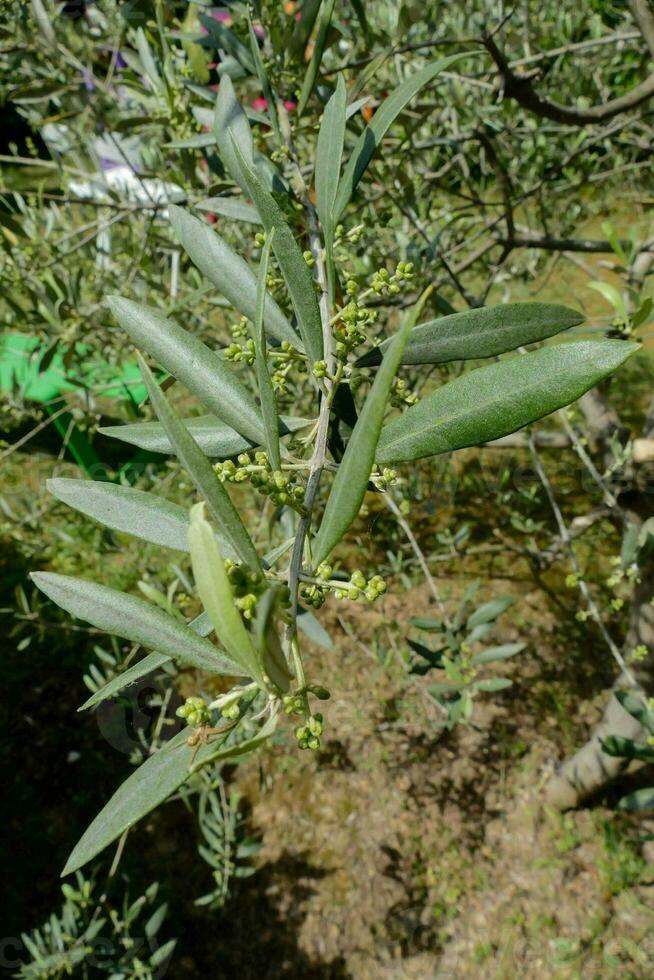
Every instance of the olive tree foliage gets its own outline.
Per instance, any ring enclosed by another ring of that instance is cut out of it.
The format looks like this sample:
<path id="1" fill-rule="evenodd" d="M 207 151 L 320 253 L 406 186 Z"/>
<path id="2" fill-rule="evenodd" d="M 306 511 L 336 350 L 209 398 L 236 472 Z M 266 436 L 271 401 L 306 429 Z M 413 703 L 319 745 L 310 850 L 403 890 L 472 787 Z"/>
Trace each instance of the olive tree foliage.
<path id="1" fill-rule="evenodd" d="M 151 652 L 91 696 L 89 708 L 170 660 L 224 680 L 218 697 L 190 696 L 178 712 L 187 726 L 153 754 L 123 783 L 74 848 L 64 871 L 78 870 L 207 765 L 239 757 L 266 744 L 286 714 L 291 717 L 299 750 L 317 751 L 328 719 L 318 708 L 329 698 L 329 677 L 315 676 L 299 630 L 332 592 L 338 599 L 374 602 L 387 588 L 376 569 L 348 571 L 342 544 L 368 493 L 386 493 L 403 466 L 504 437 L 573 402 L 619 368 L 638 346 L 625 338 L 558 343 L 524 350 L 579 324 L 583 317 L 565 305 L 505 304 L 436 315 L 433 277 L 424 265 L 418 284 L 415 265 L 396 249 L 369 275 L 357 263 L 361 200 L 370 201 L 370 175 L 381 145 L 398 118 L 428 91 L 431 102 L 446 112 L 449 73 L 473 69 L 483 55 L 480 44 L 414 65 L 409 57 L 366 125 L 353 130 L 349 119 L 358 94 L 356 73 L 322 70 L 334 4 L 302 7 L 299 20 L 283 21 L 277 5 L 244 12 L 243 34 L 205 22 L 227 56 L 207 133 L 183 139 L 185 149 L 210 147 L 223 169 L 222 186 L 231 191 L 206 206 L 224 210 L 253 245 L 246 257 L 190 208 L 166 203 L 173 239 L 203 277 L 201 291 L 220 294 L 240 316 L 228 347 L 209 346 L 193 329 L 192 295 L 181 309 L 168 309 L 152 295 L 156 284 L 105 297 L 117 326 L 134 343 L 156 421 L 109 429 L 115 438 L 174 454 L 195 487 L 186 509 L 148 491 L 80 480 L 52 480 L 51 491 L 62 501 L 116 530 L 188 554 L 202 613 L 190 622 L 177 611 L 89 580 L 47 572 L 33 572 L 35 585 L 68 613 Z M 443 625 L 446 647 L 441 660 L 448 678 L 437 699 L 449 723 L 470 717 L 475 696 L 503 685 L 483 675 L 483 665 L 512 656 L 521 646 L 490 649 L 470 660 L 470 645 L 482 637 L 504 607 L 492 603 L 465 610 Z M 145 95 L 167 89 L 176 45 L 198 44 L 197 32 L 168 30 L 158 4 L 150 39 L 141 28 L 135 41 L 148 82 Z M 409 393 L 402 372 L 428 373 L 441 363 L 495 359 L 444 383 L 428 384 L 420 401 Z M 248 483 L 266 497 L 266 548 L 257 517 L 236 505 L 237 484 Z M 266 98 L 264 117 L 249 118 L 238 95 L 238 82 L 255 75 Z M 206 415 L 182 417 L 165 390 L 173 378 L 190 393 Z M 288 60 L 315 29 L 313 52 L 303 72 L 291 72 Z M 403 297 L 406 308 L 398 318 L 381 314 L 371 301 Z M 317 102 L 322 108 L 320 123 L 305 130 L 303 112 Z M 374 210 L 366 203 L 366 234 L 376 234 Z M 363 8 L 353 5 L 362 33 L 368 29 Z M 287 69 L 293 81 L 294 111 L 289 108 Z"/>
<path id="2" fill-rule="evenodd" d="M 217 698 L 191 697 L 182 710 L 189 727 L 151 756 L 121 787 L 75 848 L 66 870 L 79 868 L 203 768 L 265 745 L 285 712 L 292 716 L 299 748 L 316 750 L 330 713 L 317 710 L 329 691 L 329 677 L 314 677 L 301 637 L 329 592 L 348 600 L 374 601 L 386 588 L 376 569 L 351 571 L 342 542 L 368 493 L 384 493 L 408 464 L 476 444 L 523 442 L 549 495 L 556 523 L 552 546 L 533 563 L 558 561 L 575 571 L 575 525 L 566 523 L 539 450 L 554 439 L 564 452 L 581 450 L 601 483 L 606 515 L 625 531 L 624 576 L 638 563 L 631 632 L 623 647 L 613 639 L 582 573 L 577 578 L 587 613 L 620 666 L 619 688 L 650 686 L 651 656 L 631 662 L 633 651 L 649 643 L 651 579 L 645 499 L 632 508 L 638 467 L 647 455 L 650 432 L 629 433 L 596 385 L 634 350 L 629 338 L 650 315 L 643 303 L 651 244 L 608 229 L 604 239 L 576 239 L 575 228 L 594 210 L 591 189 L 634 179 L 649 165 L 648 81 L 651 71 L 650 5 L 543 5 L 536 19 L 529 3 L 505 11 L 490 3 L 464 5 L 303 3 L 290 14 L 279 4 L 230 4 L 231 24 L 209 17 L 199 4 L 89 4 L 80 24 L 41 1 L 12 10 L 9 99 L 42 141 L 13 153 L 2 210 L 7 326 L 38 331 L 48 351 L 63 349 L 72 367 L 82 339 L 93 357 L 119 360 L 133 344 L 152 360 L 142 368 L 156 420 L 111 429 L 128 444 L 175 454 L 196 487 L 192 510 L 128 487 L 55 480 L 54 496 L 107 525 L 190 556 L 201 615 L 189 623 L 175 611 L 77 579 L 37 572 L 38 587 L 72 614 L 152 652 L 90 697 L 88 708 L 171 660 L 236 682 Z M 564 256 L 606 252 L 623 272 L 627 288 L 608 339 L 519 350 L 581 324 L 582 317 L 564 306 L 501 304 L 516 277 L 529 281 L 545 256 Z M 437 664 L 447 675 L 437 697 L 447 724 L 469 716 L 475 695 L 500 686 L 480 668 L 519 651 L 499 647 L 481 652 L 479 664 L 462 663 L 461 648 L 478 639 L 501 610 L 468 607 L 420 624 L 447 639 Z M 571 805 L 625 764 L 600 750 L 605 735 L 639 739 L 641 721 L 613 697 L 604 728 L 551 786 L 551 799 Z M 510 434 L 580 397 L 592 444 L 571 428 Z M 238 483 L 265 494 L 269 535 L 243 513 Z M 194 396 L 202 414 L 181 419 L 165 392 L 173 378 Z M 101 178 L 100 196 L 93 186 L 107 154 L 129 174 L 130 192 Z M 456 376 L 466 362 L 511 353 L 497 362 Z"/>

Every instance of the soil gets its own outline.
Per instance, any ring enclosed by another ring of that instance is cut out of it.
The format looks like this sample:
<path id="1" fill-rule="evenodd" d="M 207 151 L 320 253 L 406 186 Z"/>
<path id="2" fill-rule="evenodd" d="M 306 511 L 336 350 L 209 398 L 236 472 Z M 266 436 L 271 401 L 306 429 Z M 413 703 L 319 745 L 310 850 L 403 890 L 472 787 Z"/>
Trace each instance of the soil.
<path id="1" fill-rule="evenodd" d="M 563 671 L 571 659 L 605 657 L 600 645 L 563 649 L 555 616 L 544 607 L 541 593 L 524 590 L 514 608 L 514 622 L 498 638 L 503 642 L 528 638 L 530 650 L 502 667 L 515 686 L 477 706 L 473 727 L 444 732 L 426 698 L 422 678 L 410 688 L 397 658 L 381 664 L 378 651 L 388 644 L 384 623 L 403 621 L 429 607 L 425 590 L 385 599 L 383 610 L 335 605 L 326 617 L 339 647 L 333 654 L 315 650 L 311 674 L 331 687 L 333 698 L 326 710 L 327 734 L 319 754 L 297 753 L 289 732 L 265 755 L 240 766 L 234 775 L 251 808 L 250 825 L 262 838 L 258 873 L 241 887 L 221 916 L 234 930 L 228 947 L 220 952 L 225 974 L 263 980 L 278 978 L 353 978 L 359 980 L 430 980 L 453 978 L 650 977 L 654 951 L 654 866 L 648 867 L 637 840 L 638 825 L 617 816 L 612 809 L 624 786 L 584 811 L 563 815 L 543 809 L 540 790 L 558 758 L 583 735 L 603 704 L 602 681 L 595 671 L 596 696 L 582 719 L 559 703 L 559 717 L 570 714 L 562 728 L 550 703 L 560 696 L 557 667 L 544 672 L 539 650 L 548 639 L 547 657 Z M 579 692 L 568 691 L 569 699 L 586 698 L 592 685 L 582 669 Z M 356 622 L 358 639 L 353 641 L 338 622 L 346 617 Z M 534 714 L 534 696 L 543 709 Z"/>

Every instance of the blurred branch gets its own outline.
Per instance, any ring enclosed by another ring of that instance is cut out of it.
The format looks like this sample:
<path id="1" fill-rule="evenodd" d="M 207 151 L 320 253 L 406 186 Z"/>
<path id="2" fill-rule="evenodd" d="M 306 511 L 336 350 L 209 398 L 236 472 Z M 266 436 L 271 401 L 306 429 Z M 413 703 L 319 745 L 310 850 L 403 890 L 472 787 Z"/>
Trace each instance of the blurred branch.
<path id="1" fill-rule="evenodd" d="M 548 118 L 564 124 L 582 126 L 604 121 L 636 107 L 654 95 L 654 73 L 627 93 L 606 103 L 583 110 L 575 109 L 541 98 L 533 88 L 531 76 L 516 74 L 511 65 L 496 43 L 493 36 L 487 35 L 481 41 L 498 69 L 501 79 L 501 94 L 504 99 L 513 99 L 522 107 L 541 117 Z"/>

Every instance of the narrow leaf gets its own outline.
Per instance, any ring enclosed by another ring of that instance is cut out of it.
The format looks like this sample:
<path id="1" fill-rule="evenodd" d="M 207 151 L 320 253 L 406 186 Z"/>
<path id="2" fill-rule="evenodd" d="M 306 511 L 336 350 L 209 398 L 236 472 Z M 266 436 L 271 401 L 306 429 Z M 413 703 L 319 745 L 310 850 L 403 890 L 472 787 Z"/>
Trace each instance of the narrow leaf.
<path id="1" fill-rule="evenodd" d="M 275 231 L 273 249 L 283 276 L 295 311 L 302 340 L 311 365 L 316 361 L 322 359 L 323 347 L 321 319 L 315 285 L 307 264 L 281 209 L 242 156 L 235 141 L 234 148 L 244 173 L 249 192 L 260 215 L 267 234 Z"/>
<path id="2" fill-rule="evenodd" d="M 309 611 L 305 609 L 298 610 L 297 624 L 298 628 L 307 638 L 310 642 L 326 650 L 334 650 L 334 644 L 328 632 L 316 617 Z"/>
<path id="3" fill-rule="evenodd" d="M 471 630 L 480 625 L 489 623 L 495 620 L 501 615 L 512 605 L 514 600 L 508 596 L 503 596 L 489 601 L 478 607 L 468 618 L 466 624 L 466 629 Z"/>
<path id="4" fill-rule="evenodd" d="M 282 135 L 280 130 L 275 98 L 259 48 L 259 43 L 253 27 L 250 11 L 248 7 L 248 32 L 252 57 L 256 73 L 260 83 L 263 94 L 267 104 L 267 112 L 278 143 L 283 144 Z"/>
<path id="5" fill-rule="evenodd" d="M 264 308 L 270 252 L 275 233 L 273 229 L 267 237 L 262 253 L 259 274 L 255 320 L 254 324 L 255 364 L 261 408 L 266 436 L 266 448 L 273 471 L 278 471 L 281 467 L 278 413 L 275 394 L 268 369 L 266 340 L 264 328 Z"/>
<path id="6" fill-rule="evenodd" d="M 601 740 L 602 749 L 606 753 L 612 756 L 628 759 L 634 759 L 648 763 L 654 763 L 654 746 L 635 742 L 631 739 L 615 735 Z"/>
<path id="7" fill-rule="evenodd" d="M 247 188 L 241 167 L 234 152 L 230 135 L 231 130 L 243 156 L 252 167 L 254 152 L 252 134 L 247 116 L 241 104 L 236 97 L 231 79 L 226 75 L 222 75 L 215 107 L 214 122 L 214 134 L 222 162 L 232 178 L 247 194 Z"/>
<path id="8" fill-rule="evenodd" d="M 260 562 L 255 548 L 238 512 L 232 503 L 226 489 L 216 476 L 208 460 L 161 391 L 149 369 L 142 358 L 138 355 L 141 371 L 154 409 L 170 441 L 176 455 L 189 474 L 197 490 L 204 498 L 220 528 L 221 537 L 225 537 L 242 561 L 254 569 L 260 569 Z"/>
<path id="9" fill-rule="evenodd" d="M 231 29 L 211 16 L 204 14 L 199 14 L 200 22 L 208 32 L 209 37 L 217 46 L 225 51 L 235 59 L 245 70 L 249 74 L 254 73 L 254 65 L 249 50 Z"/>
<path id="10" fill-rule="evenodd" d="M 576 400 L 587 390 L 612 373 L 639 347 L 635 344 L 618 341 L 565 343 L 538 350 L 475 370 L 443 386 L 384 427 L 379 441 L 377 460 L 380 465 L 413 460 L 487 442 L 513 432 Z"/>
<path id="11" fill-rule="evenodd" d="M 73 873 L 87 863 L 147 814 L 163 802 L 183 784 L 191 773 L 203 765 L 220 758 L 229 758 L 244 754 L 257 747 L 271 735 L 275 728 L 276 718 L 272 718 L 252 737 L 239 743 L 227 742 L 228 734 L 222 734 L 198 748 L 188 744 L 189 729 L 180 732 L 129 776 L 93 821 L 71 853 L 61 875 Z"/>
<path id="12" fill-rule="evenodd" d="M 313 91 L 324 52 L 335 4 L 335 0 L 323 0 L 321 7 L 318 28 L 309 65 L 306 72 L 301 91 L 298 107 L 298 114 L 302 114 Z"/>
<path id="13" fill-rule="evenodd" d="M 257 278 L 246 262 L 230 248 L 210 226 L 183 209 L 172 205 L 169 209 L 171 223 L 175 235 L 193 263 L 242 315 L 253 321 L 256 308 Z M 280 341 L 287 341 L 297 348 L 301 348 L 299 337 L 273 298 L 267 295 L 265 309 L 266 333 Z"/>
<path id="14" fill-rule="evenodd" d="M 336 88 L 325 108 L 317 142 L 315 172 L 316 208 L 326 234 L 331 237 L 333 229 L 333 213 L 337 192 L 341 166 L 345 129 L 345 117 L 347 93 L 343 75 L 339 74 Z"/>
<path id="15" fill-rule="evenodd" d="M 517 642 L 489 648 L 473 658 L 472 663 L 476 665 L 481 665 L 506 660 L 520 653 L 527 645 L 523 642 Z"/>
<path id="16" fill-rule="evenodd" d="M 482 680 L 476 683 L 475 686 L 476 690 L 484 692 L 497 692 L 512 686 L 512 680 L 505 678 L 490 678 L 492 679 Z"/>
<path id="17" fill-rule="evenodd" d="M 392 123 L 413 97 L 439 73 L 470 53 L 458 53 L 431 63 L 405 80 L 382 104 L 359 138 L 347 163 L 339 188 L 334 214 L 335 222 L 340 217 L 362 177 L 372 157 Z"/>
<path id="18" fill-rule="evenodd" d="M 636 791 L 628 795 L 621 799 L 618 805 L 619 809 L 629 811 L 636 812 L 649 811 L 654 810 L 654 787 L 648 787 Z"/>
<path id="19" fill-rule="evenodd" d="M 54 602 L 69 613 L 104 631 L 157 651 L 183 663 L 214 673 L 242 676 L 240 667 L 216 650 L 211 643 L 157 607 L 137 597 L 88 581 L 56 573 L 36 572 L 30 575 L 36 586 Z"/>
<path id="20" fill-rule="evenodd" d="M 114 530 L 124 532 L 149 542 L 184 552 L 188 551 L 187 535 L 189 524 L 188 512 L 185 508 L 150 493 L 110 483 L 79 479 L 54 478 L 47 481 L 46 487 L 57 499 Z M 232 560 L 237 560 L 238 556 L 229 541 L 222 541 L 221 545 Z"/>
<path id="21" fill-rule="evenodd" d="M 261 221 L 260 217 L 255 208 L 239 198 L 231 197 L 211 197 L 198 202 L 195 206 L 196 209 L 203 211 L 210 212 L 238 221 L 243 221 L 248 223 L 260 225 Z"/>
<path id="22" fill-rule="evenodd" d="M 422 296 L 406 319 L 388 350 L 366 399 L 345 451 L 328 498 L 323 518 L 316 538 L 312 546 L 312 560 L 314 569 L 328 556 L 347 531 L 360 509 L 368 484 L 391 388 L 407 338 L 430 292 L 431 286 Z"/>
<path id="23" fill-rule="evenodd" d="M 204 454 L 212 458 L 225 459 L 247 451 L 261 444 L 247 439 L 213 415 L 205 415 L 183 420 L 183 424 Z M 104 427 L 98 430 L 100 434 L 107 436 L 155 453 L 168 454 L 174 450 L 163 426 L 157 422 L 146 422 Z M 282 416 L 280 420 L 280 435 L 296 431 L 311 424 L 311 420 Z"/>
<path id="24" fill-rule="evenodd" d="M 412 332 L 406 345 L 402 360 L 403 364 L 434 364 L 490 357 L 541 341 L 584 321 L 584 315 L 564 306 L 536 303 L 511 303 L 464 311 L 417 325 Z M 391 340 L 385 340 L 380 346 L 364 354 L 357 362 L 358 367 L 370 366 L 380 363 L 383 353 Z"/>
<path id="25" fill-rule="evenodd" d="M 234 598 L 225 567 L 223 558 L 219 551 L 211 526 L 203 516 L 204 504 L 199 502 L 191 510 L 191 520 L 188 535 L 192 566 L 197 590 L 203 605 L 213 625 L 218 639 L 236 662 L 264 688 L 261 665 L 239 612 L 234 603 Z"/>
<path id="26" fill-rule="evenodd" d="M 77 710 L 82 711 L 92 707 L 96 704 L 113 696 L 125 688 L 170 662 L 172 658 L 164 654 L 153 652 L 108 681 L 104 686 L 92 694 Z M 206 613 L 202 613 L 188 624 L 188 628 L 201 636 L 206 636 L 214 629 Z"/>
<path id="27" fill-rule="evenodd" d="M 259 442 L 263 439 L 263 427 L 259 412 L 253 398 L 225 361 L 198 339 L 151 307 L 144 306 L 116 296 L 107 298 L 112 313 L 137 346 L 141 347 L 190 390 L 207 408 L 249 439 Z"/>

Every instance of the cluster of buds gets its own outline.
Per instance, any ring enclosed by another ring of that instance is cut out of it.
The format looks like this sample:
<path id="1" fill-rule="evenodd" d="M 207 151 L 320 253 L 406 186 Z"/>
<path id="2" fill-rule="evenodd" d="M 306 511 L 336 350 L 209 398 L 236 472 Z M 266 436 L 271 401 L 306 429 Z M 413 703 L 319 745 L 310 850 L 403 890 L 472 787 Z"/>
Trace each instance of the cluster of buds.
<path id="1" fill-rule="evenodd" d="M 282 341 L 280 347 L 272 349 L 268 352 L 269 356 L 274 362 L 275 367 L 271 374 L 271 381 L 275 390 L 279 392 L 286 392 L 287 376 L 293 364 L 296 364 L 300 370 L 304 370 L 305 366 L 305 360 L 304 356 L 294 349 L 289 341 Z"/>
<path id="2" fill-rule="evenodd" d="M 321 685 L 308 685 L 307 687 L 290 694 L 284 696 L 283 703 L 285 713 L 291 715 L 310 714 L 308 703 L 308 695 L 311 694 L 319 700 L 328 700 L 331 696 L 329 691 Z"/>
<path id="3" fill-rule="evenodd" d="M 331 692 L 319 685 L 308 685 L 308 686 L 284 697 L 283 702 L 285 713 L 289 715 L 305 715 L 305 724 L 298 726 L 294 731 L 300 748 L 315 750 L 320 749 L 320 737 L 323 731 L 324 723 L 323 715 L 319 713 L 313 713 L 309 706 L 308 695 L 311 694 L 320 700 L 328 700 Z"/>
<path id="4" fill-rule="evenodd" d="M 370 287 L 373 292 L 378 295 L 396 295 L 400 293 L 402 288 L 402 284 L 412 279 L 414 275 L 413 270 L 413 263 L 409 262 L 399 262 L 395 272 L 392 276 L 385 267 L 376 271 L 373 276 L 371 282 Z"/>
<path id="5" fill-rule="evenodd" d="M 636 562 L 633 562 L 626 567 L 623 566 L 621 557 L 617 556 L 611 559 L 611 563 L 615 569 L 612 573 L 606 580 L 607 587 L 611 589 L 616 588 L 621 582 L 625 581 L 631 584 L 636 584 L 640 582 L 639 568 Z"/>
<path id="6" fill-rule="evenodd" d="M 258 450 L 253 458 L 247 453 L 238 454 L 237 463 L 232 460 L 214 464 L 214 471 L 221 482 L 241 482 L 248 481 L 262 494 L 269 497 L 276 506 L 288 506 L 303 514 L 304 506 L 305 486 L 294 484 L 289 476 L 281 470 L 272 470 L 267 453 Z"/>
<path id="7" fill-rule="evenodd" d="M 309 717 L 306 725 L 298 726 L 295 730 L 295 735 L 300 749 L 309 749 L 315 751 L 320 748 L 320 737 L 323 731 L 323 718 L 322 714 L 318 713 Z"/>
<path id="8" fill-rule="evenodd" d="M 247 335 L 247 317 L 242 316 L 238 323 L 232 324 L 230 331 L 233 338 L 237 340 Z"/>
<path id="9" fill-rule="evenodd" d="M 356 570 L 351 576 L 349 583 L 343 589 L 343 582 L 340 587 L 335 589 L 336 598 L 341 599 L 349 599 L 355 601 L 361 598 L 365 598 L 370 604 L 380 597 L 385 594 L 387 587 L 383 578 L 377 574 L 368 581 L 360 570 Z"/>
<path id="10" fill-rule="evenodd" d="M 255 342 L 251 338 L 246 341 L 244 345 L 234 342 L 229 345 L 225 350 L 225 355 L 226 359 L 235 362 L 242 362 L 250 366 L 254 363 L 256 354 Z"/>
<path id="11" fill-rule="evenodd" d="M 648 657 L 649 653 L 648 647 L 644 644 L 639 644 L 631 650 L 626 658 L 626 662 L 630 665 L 636 663 L 642 662 Z"/>
<path id="12" fill-rule="evenodd" d="M 345 362 L 349 354 L 364 342 L 366 338 L 364 331 L 366 327 L 376 322 L 378 312 L 358 303 L 356 299 L 352 299 L 339 313 L 339 318 L 334 329 L 335 343 L 335 356 L 340 361 Z M 348 292 L 352 295 L 350 289 L 351 283 L 348 283 Z M 353 287 L 358 288 L 355 282 Z"/>
<path id="13" fill-rule="evenodd" d="M 335 229 L 335 245 L 340 245 L 343 241 L 347 241 L 350 244 L 358 244 L 364 235 L 365 225 L 362 223 L 350 229 L 346 234 L 343 224 L 337 225 Z"/>
<path id="14" fill-rule="evenodd" d="M 323 605 L 329 592 L 333 591 L 336 598 L 356 601 L 362 598 L 371 603 L 384 594 L 387 587 L 385 582 L 381 576 L 375 575 L 368 581 L 359 569 L 353 573 L 349 581 L 330 579 L 334 569 L 326 562 L 321 562 L 316 571 L 316 578 L 308 582 L 302 584 L 301 591 L 302 598 L 312 607 L 318 610 Z"/>
<path id="15" fill-rule="evenodd" d="M 206 725 L 210 722 L 210 713 L 208 705 L 202 697 L 194 696 L 186 699 L 185 703 L 178 708 L 176 712 L 177 716 L 186 720 L 187 724 L 192 727 L 198 727 Z"/>
<path id="16" fill-rule="evenodd" d="M 234 562 L 230 559 L 224 559 L 224 565 L 234 598 L 235 605 L 239 608 L 244 618 L 248 620 L 253 618 L 257 601 L 265 585 L 265 580 L 263 575 L 257 571 L 253 571 L 245 565 Z"/>
<path id="17" fill-rule="evenodd" d="M 408 387 L 407 382 L 403 379 L 397 377 L 393 380 L 390 397 L 390 404 L 394 407 L 400 408 L 404 406 L 411 406 L 417 403 L 418 398 Z"/>
<path id="18" fill-rule="evenodd" d="M 370 478 L 371 481 L 378 490 L 383 491 L 389 487 L 398 484 L 398 479 L 397 473 L 394 469 L 386 467 L 380 471 L 378 467 L 375 467 L 372 472 Z"/>

